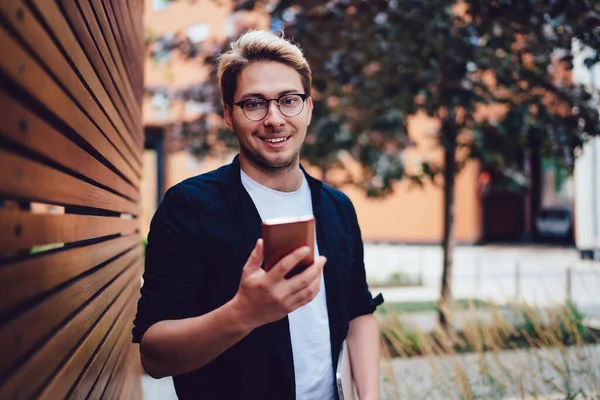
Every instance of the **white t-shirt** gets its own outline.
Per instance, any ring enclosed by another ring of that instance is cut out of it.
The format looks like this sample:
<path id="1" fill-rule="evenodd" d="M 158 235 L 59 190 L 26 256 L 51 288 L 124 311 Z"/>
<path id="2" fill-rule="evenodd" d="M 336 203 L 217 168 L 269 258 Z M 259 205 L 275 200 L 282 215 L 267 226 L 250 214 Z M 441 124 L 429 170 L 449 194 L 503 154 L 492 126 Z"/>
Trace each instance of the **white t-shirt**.
<path id="1" fill-rule="evenodd" d="M 326 400 L 335 398 L 333 368 L 331 360 L 331 350 L 328 314 L 326 299 L 325 282 L 322 274 L 320 291 L 310 303 L 288 314 L 293 355 L 296 386 L 296 399 L 301 400 Z M 241 177 L 242 183 L 252 199 L 262 220 L 274 218 L 294 217 L 313 214 L 310 188 L 305 177 L 300 189 L 294 192 L 280 192 L 261 185 L 251 179 L 248 175 L 241 171 Z M 319 255 L 317 245 L 314 246 L 315 260 Z M 317 243 L 315 231 L 315 244 Z"/>

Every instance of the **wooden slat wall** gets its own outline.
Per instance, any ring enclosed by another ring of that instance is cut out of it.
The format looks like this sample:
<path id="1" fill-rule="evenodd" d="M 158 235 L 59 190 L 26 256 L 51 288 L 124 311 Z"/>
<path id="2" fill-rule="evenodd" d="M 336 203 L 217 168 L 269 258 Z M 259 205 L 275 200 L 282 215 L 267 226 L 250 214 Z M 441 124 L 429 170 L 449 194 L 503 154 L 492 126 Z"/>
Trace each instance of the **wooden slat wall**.
<path id="1" fill-rule="evenodd" d="M 137 346 L 131 344 L 131 329 L 141 282 L 143 251 L 139 229 L 140 186 L 144 140 L 141 124 L 141 105 L 143 74 L 142 0 L 7 0 L 0 3 L 0 399 L 142 399 L 141 370 Z"/>

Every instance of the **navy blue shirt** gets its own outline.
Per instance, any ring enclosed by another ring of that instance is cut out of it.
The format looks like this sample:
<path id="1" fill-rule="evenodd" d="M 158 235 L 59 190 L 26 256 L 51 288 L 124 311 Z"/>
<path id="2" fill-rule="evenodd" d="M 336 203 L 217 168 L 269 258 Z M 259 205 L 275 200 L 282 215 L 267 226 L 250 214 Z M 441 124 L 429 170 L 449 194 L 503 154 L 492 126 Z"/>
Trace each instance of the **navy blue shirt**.
<path id="1" fill-rule="evenodd" d="M 211 172 L 188 179 L 169 189 L 153 217 L 148 238 L 144 279 L 133 329 L 133 343 L 139 343 L 148 328 L 159 321 L 196 317 L 217 309 L 235 297 L 240 281 L 242 269 L 260 234 L 261 220 L 252 200 L 241 183 L 239 160 L 237 156 L 232 163 Z M 340 349 L 348 331 L 350 320 L 359 316 L 372 313 L 383 300 L 380 296 L 373 298 L 367 286 L 363 258 L 363 244 L 355 210 L 349 198 L 341 192 L 311 177 L 303 169 L 309 183 L 316 226 L 319 253 L 327 257 L 324 274 L 329 319 L 332 363 L 335 371 Z M 288 318 L 277 321 L 257 328 L 202 369 L 172 377 L 179 399 L 295 399 L 294 369 Z"/>

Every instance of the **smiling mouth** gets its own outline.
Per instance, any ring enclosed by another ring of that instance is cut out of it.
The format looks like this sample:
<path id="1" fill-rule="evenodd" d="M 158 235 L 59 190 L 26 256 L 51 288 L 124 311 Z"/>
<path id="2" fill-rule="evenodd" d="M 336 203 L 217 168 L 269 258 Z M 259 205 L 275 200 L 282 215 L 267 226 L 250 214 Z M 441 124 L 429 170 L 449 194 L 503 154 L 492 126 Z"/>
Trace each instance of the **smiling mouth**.
<path id="1" fill-rule="evenodd" d="M 263 141 L 269 143 L 280 143 L 288 140 L 291 137 L 279 137 L 277 138 L 259 138 Z"/>

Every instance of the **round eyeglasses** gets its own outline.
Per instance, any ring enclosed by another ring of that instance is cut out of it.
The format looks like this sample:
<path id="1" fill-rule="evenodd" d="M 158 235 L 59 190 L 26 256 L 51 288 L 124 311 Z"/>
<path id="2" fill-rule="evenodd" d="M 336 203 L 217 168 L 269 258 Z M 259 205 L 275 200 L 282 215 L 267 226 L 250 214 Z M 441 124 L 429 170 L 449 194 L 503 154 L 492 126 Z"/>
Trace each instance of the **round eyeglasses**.
<path id="1" fill-rule="evenodd" d="M 267 116 L 270 102 L 274 100 L 276 103 L 280 111 L 284 116 L 293 117 L 301 113 L 304 107 L 305 100 L 309 97 L 307 94 L 286 94 L 273 99 L 257 98 L 248 99 L 232 104 L 239 106 L 242 110 L 247 119 L 254 121 L 259 121 L 263 119 Z"/>

